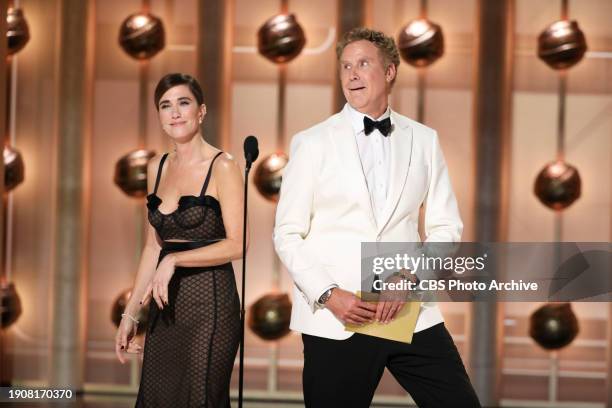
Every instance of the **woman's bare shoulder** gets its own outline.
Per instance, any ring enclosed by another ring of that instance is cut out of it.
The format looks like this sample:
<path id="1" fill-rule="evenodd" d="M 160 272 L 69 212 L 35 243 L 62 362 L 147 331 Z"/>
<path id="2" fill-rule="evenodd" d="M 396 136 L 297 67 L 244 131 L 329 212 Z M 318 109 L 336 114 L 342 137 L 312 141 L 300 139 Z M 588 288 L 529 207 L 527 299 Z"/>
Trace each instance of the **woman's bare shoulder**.
<path id="1" fill-rule="evenodd" d="M 228 153 L 224 152 L 217 158 L 215 162 L 214 169 L 215 174 L 220 176 L 225 175 L 230 175 L 233 173 L 240 171 L 239 165 L 235 157 Z"/>
<path id="2" fill-rule="evenodd" d="M 148 161 L 147 166 L 147 179 L 148 191 L 153 191 L 156 178 L 161 160 L 164 155 L 163 153 L 156 155 Z"/>
<path id="3" fill-rule="evenodd" d="M 163 156 L 169 154 L 167 153 L 159 153 L 161 154 L 157 154 L 152 158 L 148 161 L 147 166 L 149 170 L 157 170 Z"/>

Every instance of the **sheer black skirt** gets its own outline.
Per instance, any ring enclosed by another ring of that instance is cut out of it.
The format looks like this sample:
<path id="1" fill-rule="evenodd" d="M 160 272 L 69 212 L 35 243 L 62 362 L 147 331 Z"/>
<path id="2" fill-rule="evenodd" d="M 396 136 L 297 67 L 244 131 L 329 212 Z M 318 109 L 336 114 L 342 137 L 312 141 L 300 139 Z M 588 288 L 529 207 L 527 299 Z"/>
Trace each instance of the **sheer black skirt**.
<path id="1" fill-rule="evenodd" d="M 149 323 L 146 336 L 142 374 L 136 407 L 154 408 L 159 407 L 192 407 L 221 408 L 230 407 L 229 396 L 229 384 L 240 338 L 240 308 L 234 273 L 231 263 L 217 266 L 201 268 L 177 268 L 169 285 L 169 303 L 161 312 L 153 300 L 150 304 Z M 166 242 L 160 254 L 159 260 L 169 253 L 204 246 L 203 242 Z"/>

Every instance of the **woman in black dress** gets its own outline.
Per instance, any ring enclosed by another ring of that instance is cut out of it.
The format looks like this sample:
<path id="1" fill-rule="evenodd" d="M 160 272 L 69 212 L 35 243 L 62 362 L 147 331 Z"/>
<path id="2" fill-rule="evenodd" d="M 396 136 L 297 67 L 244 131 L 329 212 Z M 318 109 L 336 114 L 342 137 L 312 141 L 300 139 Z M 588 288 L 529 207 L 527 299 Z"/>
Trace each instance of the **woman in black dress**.
<path id="1" fill-rule="evenodd" d="M 132 295 L 125 310 L 116 338 L 116 352 L 120 362 L 124 362 L 124 352 L 137 353 L 141 347 L 134 342 L 136 316 L 141 306 L 152 298 L 145 344 L 141 382 L 136 407 L 229 407 L 229 384 L 240 336 L 240 320 L 239 301 L 231 261 L 242 256 L 243 209 L 243 180 L 238 165 L 232 157 L 218 150 L 204 140 L 200 128 L 206 112 L 201 88 L 195 79 L 185 74 L 169 74 L 160 80 L 155 91 L 155 104 L 163 130 L 172 140 L 175 150 L 152 159 L 148 165 L 149 194 L 147 200 L 149 225 L 146 243 L 140 262 Z"/>

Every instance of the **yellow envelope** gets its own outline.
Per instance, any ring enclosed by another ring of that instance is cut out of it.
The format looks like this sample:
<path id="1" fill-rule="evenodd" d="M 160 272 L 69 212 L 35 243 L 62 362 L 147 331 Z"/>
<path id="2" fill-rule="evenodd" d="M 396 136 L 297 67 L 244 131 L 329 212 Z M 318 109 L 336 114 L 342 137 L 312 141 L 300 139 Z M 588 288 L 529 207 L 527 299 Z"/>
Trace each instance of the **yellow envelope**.
<path id="1" fill-rule="evenodd" d="M 386 324 L 383 324 L 375 321 L 361 326 L 350 324 L 345 324 L 345 330 L 349 331 L 406 343 L 411 343 L 420 309 L 421 301 L 411 301 L 405 303 L 403 307 L 392 321 Z M 376 302 L 379 295 L 372 293 L 367 293 L 363 294 L 359 290 L 356 295 L 366 301 L 372 302 Z"/>

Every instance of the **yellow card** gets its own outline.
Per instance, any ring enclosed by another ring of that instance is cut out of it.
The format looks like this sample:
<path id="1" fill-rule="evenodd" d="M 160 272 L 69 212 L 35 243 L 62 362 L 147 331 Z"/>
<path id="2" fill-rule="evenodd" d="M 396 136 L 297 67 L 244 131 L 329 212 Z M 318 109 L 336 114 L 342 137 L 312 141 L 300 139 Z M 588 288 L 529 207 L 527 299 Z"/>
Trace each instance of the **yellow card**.
<path id="1" fill-rule="evenodd" d="M 411 343 L 420 309 L 421 301 L 411 301 L 405 303 L 403 307 L 392 321 L 386 324 L 383 324 L 375 321 L 361 326 L 350 324 L 345 324 L 345 330 L 353 332 L 387 339 L 407 343 Z M 371 302 L 376 302 L 379 294 L 367 293 L 363 294 L 359 290 L 356 295 L 365 300 Z"/>

